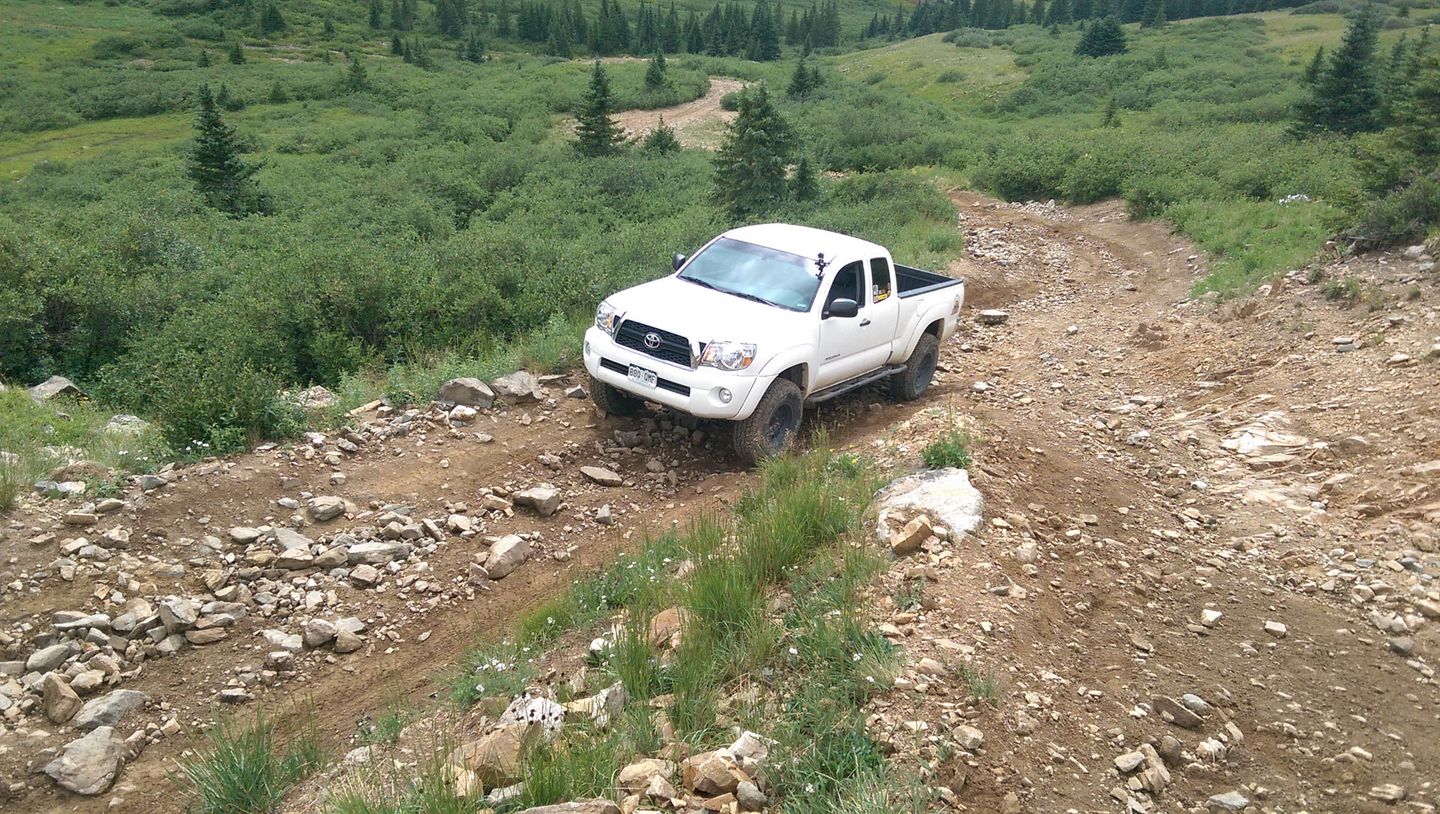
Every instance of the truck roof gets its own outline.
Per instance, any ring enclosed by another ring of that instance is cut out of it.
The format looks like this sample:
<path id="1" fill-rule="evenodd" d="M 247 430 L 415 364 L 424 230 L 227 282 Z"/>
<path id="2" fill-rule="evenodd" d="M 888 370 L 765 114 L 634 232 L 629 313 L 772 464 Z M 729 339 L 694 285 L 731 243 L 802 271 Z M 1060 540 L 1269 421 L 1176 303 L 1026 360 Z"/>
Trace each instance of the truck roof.
<path id="1" fill-rule="evenodd" d="M 853 260 L 886 256 L 889 252 L 877 244 L 858 238 L 830 231 L 803 226 L 779 223 L 770 223 L 740 227 L 724 233 L 726 237 L 810 258 L 823 252 L 827 258 Z"/>

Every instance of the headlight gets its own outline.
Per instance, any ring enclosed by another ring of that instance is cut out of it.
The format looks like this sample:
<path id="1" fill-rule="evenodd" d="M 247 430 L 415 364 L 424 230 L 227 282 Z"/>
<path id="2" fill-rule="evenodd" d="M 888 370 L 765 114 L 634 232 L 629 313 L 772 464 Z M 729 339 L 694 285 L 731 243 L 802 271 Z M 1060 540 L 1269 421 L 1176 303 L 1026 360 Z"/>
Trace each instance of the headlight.
<path id="1" fill-rule="evenodd" d="M 622 314 L 612 305 L 607 301 L 602 301 L 597 307 L 595 315 L 595 326 L 613 337 L 620 321 Z"/>
<path id="2" fill-rule="evenodd" d="M 737 371 L 747 368 L 754 360 L 756 352 L 756 345 L 749 343 L 727 342 L 710 342 L 705 348 L 700 360 L 700 365 L 710 366 L 729 371 Z"/>

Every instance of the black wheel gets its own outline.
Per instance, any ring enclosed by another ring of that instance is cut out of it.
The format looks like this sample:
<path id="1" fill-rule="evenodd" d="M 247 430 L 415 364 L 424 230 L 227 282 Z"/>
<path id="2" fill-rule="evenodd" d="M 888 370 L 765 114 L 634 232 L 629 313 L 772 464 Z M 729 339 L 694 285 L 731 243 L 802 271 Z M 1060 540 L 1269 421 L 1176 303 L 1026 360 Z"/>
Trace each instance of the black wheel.
<path id="1" fill-rule="evenodd" d="M 634 415 L 642 409 L 643 401 L 630 395 L 607 383 L 597 379 L 592 376 L 590 380 L 590 389 L 592 402 L 603 412 L 608 415 L 623 417 Z"/>
<path id="2" fill-rule="evenodd" d="M 938 362 L 939 343 L 935 336 L 927 333 L 921 337 L 903 369 L 891 377 L 891 394 L 896 400 L 905 401 L 915 400 L 922 396 L 931 384 Z"/>
<path id="3" fill-rule="evenodd" d="M 764 460 L 784 453 L 792 444 L 800 426 L 803 415 L 802 395 L 799 386 L 786 379 L 777 379 L 771 385 L 750 417 L 735 424 L 733 441 L 736 454 L 746 466 L 753 466 Z"/>

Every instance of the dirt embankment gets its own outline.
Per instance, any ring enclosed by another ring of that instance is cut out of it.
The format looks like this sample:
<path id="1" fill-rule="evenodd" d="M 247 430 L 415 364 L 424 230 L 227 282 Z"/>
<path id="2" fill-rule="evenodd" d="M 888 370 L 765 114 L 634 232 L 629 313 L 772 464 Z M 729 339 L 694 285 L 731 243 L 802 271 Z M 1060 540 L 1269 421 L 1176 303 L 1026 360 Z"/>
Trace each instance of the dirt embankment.
<path id="1" fill-rule="evenodd" d="M 986 498 L 986 526 L 970 539 L 905 560 L 883 578 L 877 612 L 912 664 L 928 656 L 955 670 L 943 678 L 908 670 L 898 688 L 876 702 L 873 731 L 901 756 L 938 767 L 932 780 L 970 810 L 1188 810 L 1230 793 L 1268 811 L 1386 811 L 1401 792 L 1410 811 L 1430 810 L 1440 765 L 1434 734 L 1440 702 L 1435 681 L 1440 567 L 1440 367 L 1425 358 L 1440 333 L 1437 280 L 1420 257 L 1372 256 L 1328 267 L 1330 277 L 1355 276 L 1373 305 L 1330 302 L 1300 273 L 1253 297 L 1222 305 L 1187 297 L 1205 262 L 1160 225 L 1130 223 L 1119 206 L 1014 206 L 959 192 L 954 195 L 969 255 L 951 269 L 970 281 L 965 330 L 947 345 L 937 385 L 921 403 L 897 406 L 868 390 L 814 414 L 836 443 L 909 467 L 928 438 L 959 424 L 980 439 L 972 476 Z M 93 664 L 102 635 L 58 668 L 69 680 L 98 668 L 101 682 L 85 700 L 118 687 L 145 691 L 149 703 L 117 726 L 138 753 L 109 793 L 82 799 L 29 772 L 79 733 L 46 720 L 43 703 L 13 704 L 0 737 L 0 774 L 25 811 L 161 811 L 181 806 L 165 775 L 231 690 L 244 708 L 310 709 L 324 732 L 343 746 L 360 720 L 398 697 L 421 704 L 438 689 L 432 678 L 478 638 L 505 630 L 517 617 L 658 528 L 731 500 L 748 482 L 712 426 L 676 426 L 663 416 L 604 421 L 552 380 L 539 398 L 457 423 L 442 413 L 371 417 L 352 453 L 335 437 L 190 468 L 85 527 L 62 522 L 63 504 L 29 504 L 5 528 L 4 658 L 25 660 L 55 635 L 53 610 L 120 617 L 133 600 L 193 596 L 203 616 L 226 615 L 231 600 L 247 607 L 219 639 L 155 656 L 152 640 L 112 672 Z M 297 559 L 265 527 L 303 533 L 322 557 L 339 537 L 410 546 L 405 558 L 379 564 L 371 585 Z M 275 662 L 264 629 L 303 635 L 312 619 L 364 621 L 361 649 L 342 654 L 328 641 Z M 525 535 L 531 556 L 503 580 L 478 580 L 471 564 L 510 534 Z M 962 721 L 985 732 L 983 748 L 966 756 L 914 737 L 915 721 L 946 733 Z M 550 516 L 518 502 L 518 492 L 548 483 L 561 503 Z M 920 611 L 893 604 L 915 566 L 926 566 Z M 1145 745 L 1164 759 L 1164 777 L 1145 762 L 1123 771 L 1114 763 Z M 339 518 L 317 521 L 307 501 L 317 495 L 349 501 Z M 999 685 L 990 700 L 974 700 L 960 668 Z M 622 486 L 601 486 L 578 472 L 595 463 L 620 474 Z M 980 324 L 978 308 L 1004 308 L 1001 324 Z M 257 541 L 237 541 L 234 528 L 263 531 Z"/>

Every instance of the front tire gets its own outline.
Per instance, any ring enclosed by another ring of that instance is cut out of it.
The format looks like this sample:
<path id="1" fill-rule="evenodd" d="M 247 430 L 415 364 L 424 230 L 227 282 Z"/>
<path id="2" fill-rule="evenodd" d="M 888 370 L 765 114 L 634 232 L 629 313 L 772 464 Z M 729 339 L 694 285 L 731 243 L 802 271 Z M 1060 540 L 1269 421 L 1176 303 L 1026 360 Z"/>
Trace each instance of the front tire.
<path id="1" fill-rule="evenodd" d="M 750 417 L 735 423 L 733 444 L 737 455 L 746 466 L 754 466 L 765 460 L 782 454 L 789 449 L 798 433 L 803 415 L 802 393 L 799 387 L 789 379 L 777 379 L 770 386 Z"/>
<path id="2" fill-rule="evenodd" d="M 921 397 L 932 383 L 938 362 L 939 346 L 937 338 L 932 334 L 927 333 L 922 335 L 903 369 L 891 378 L 891 393 L 893 398 L 900 401 L 912 401 Z"/>
<path id="3" fill-rule="evenodd" d="M 634 415 L 643 408 L 643 401 L 628 394 L 611 385 L 592 376 L 590 382 L 591 386 L 590 390 L 592 402 L 604 413 L 611 416 L 626 417 Z"/>

